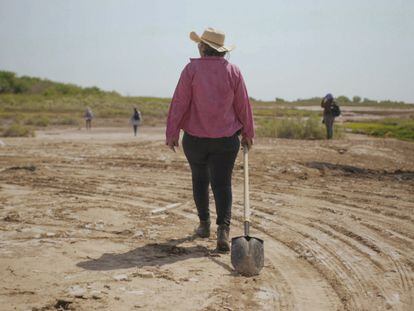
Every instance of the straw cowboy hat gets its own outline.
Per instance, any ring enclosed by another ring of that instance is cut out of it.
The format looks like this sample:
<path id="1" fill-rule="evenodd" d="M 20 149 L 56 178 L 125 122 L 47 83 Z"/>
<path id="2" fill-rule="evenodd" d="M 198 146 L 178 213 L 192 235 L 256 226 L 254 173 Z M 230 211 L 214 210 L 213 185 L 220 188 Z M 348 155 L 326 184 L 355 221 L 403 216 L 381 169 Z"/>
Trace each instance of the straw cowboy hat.
<path id="1" fill-rule="evenodd" d="M 224 46 L 225 34 L 221 31 L 217 30 L 213 28 L 207 28 L 203 33 L 201 37 L 199 36 L 193 31 L 190 34 L 190 39 L 196 42 L 197 43 L 203 42 L 216 50 L 220 52 L 228 52 L 234 49 L 235 47 L 234 45 L 228 46 Z"/>

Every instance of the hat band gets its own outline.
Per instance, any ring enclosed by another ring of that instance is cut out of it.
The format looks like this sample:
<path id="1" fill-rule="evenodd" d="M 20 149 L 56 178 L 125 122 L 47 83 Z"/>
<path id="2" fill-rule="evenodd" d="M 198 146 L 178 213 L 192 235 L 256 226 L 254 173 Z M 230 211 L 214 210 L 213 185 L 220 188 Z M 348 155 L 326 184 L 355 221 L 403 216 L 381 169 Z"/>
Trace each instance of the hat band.
<path id="1" fill-rule="evenodd" d="M 224 46 L 224 43 L 220 43 L 222 44 L 206 39 L 202 37 L 201 38 L 201 39 L 208 42 L 209 43 L 222 47 Z"/>

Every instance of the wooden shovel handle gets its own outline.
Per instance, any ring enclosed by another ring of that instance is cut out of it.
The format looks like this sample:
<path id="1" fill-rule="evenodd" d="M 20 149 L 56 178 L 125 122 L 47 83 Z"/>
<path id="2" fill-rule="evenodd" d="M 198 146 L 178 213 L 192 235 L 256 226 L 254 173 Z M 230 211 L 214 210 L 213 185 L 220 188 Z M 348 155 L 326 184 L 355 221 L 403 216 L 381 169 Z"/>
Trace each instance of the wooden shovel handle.
<path id="1" fill-rule="evenodd" d="M 244 177 L 244 220 L 245 224 L 250 222 L 250 212 L 249 191 L 249 184 L 248 163 L 248 148 L 245 144 L 245 146 L 243 146 L 243 151 L 244 157 L 243 157 Z"/>

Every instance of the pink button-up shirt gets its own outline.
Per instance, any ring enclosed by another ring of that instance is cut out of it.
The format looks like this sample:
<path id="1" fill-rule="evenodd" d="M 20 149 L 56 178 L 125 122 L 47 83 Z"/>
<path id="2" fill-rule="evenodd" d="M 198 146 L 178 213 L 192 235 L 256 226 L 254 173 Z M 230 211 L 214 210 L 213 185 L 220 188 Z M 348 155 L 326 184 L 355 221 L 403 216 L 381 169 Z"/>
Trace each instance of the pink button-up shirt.
<path id="1" fill-rule="evenodd" d="M 230 63 L 222 57 L 201 57 L 190 61 L 183 70 L 173 96 L 168 115 L 166 133 L 167 142 L 179 138 L 180 128 L 192 136 L 211 138 L 230 137 L 241 129 L 243 137 L 254 138 L 254 127 L 252 111 L 243 77 L 238 67 Z"/>

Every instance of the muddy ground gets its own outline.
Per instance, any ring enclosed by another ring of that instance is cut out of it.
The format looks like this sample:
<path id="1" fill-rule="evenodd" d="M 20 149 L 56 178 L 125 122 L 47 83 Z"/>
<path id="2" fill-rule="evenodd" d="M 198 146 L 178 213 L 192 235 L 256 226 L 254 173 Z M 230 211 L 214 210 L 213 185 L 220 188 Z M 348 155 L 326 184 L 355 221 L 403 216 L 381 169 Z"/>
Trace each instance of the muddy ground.
<path id="1" fill-rule="evenodd" d="M 214 254 L 215 240 L 193 238 L 193 230 L 197 221 L 192 196 L 189 168 L 181 150 L 175 154 L 166 149 L 163 142 L 163 128 L 143 128 L 136 139 L 127 128 L 97 128 L 90 132 L 74 129 L 58 129 L 38 132 L 36 138 L 8 138 L 0 148 L 0 310 L 315 310 L 414 310 L 414 144 L 390 139 L 378 139 L 361 136 L 349 136 L 345 139 L 330 141 L 304 141 L 276 139 L 258 139 L 250 155 L 251 203 L 254 210 L 252 234 L 265 240 L 265 266 L 260 276 L 249 278 L 241 277 L 232 271 L 229 255 Z M 232 236 L 240 235 L 243 196 L 241 154 L 239 154 L 234 175 L 234 196 Z"/>

